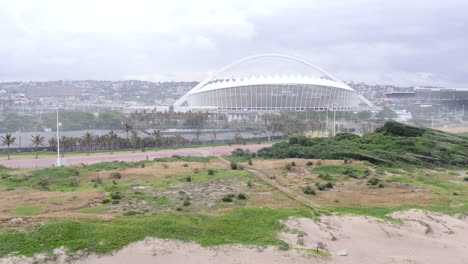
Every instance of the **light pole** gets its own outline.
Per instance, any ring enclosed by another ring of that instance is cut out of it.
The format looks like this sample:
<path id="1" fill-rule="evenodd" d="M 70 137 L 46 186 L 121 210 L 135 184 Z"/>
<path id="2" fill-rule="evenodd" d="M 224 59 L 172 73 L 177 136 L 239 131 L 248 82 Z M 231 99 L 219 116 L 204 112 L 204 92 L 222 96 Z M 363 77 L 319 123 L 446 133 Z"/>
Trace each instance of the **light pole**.
<path id="1" fill-rule="evenodd" d="M 59 122 L 58 107 L 56 110 L 56 124 L 57 142 L 57 161 L 56 165 L 57 167 L 61 167 L 62 165 L 60 157 L 60 144 L 59 127 L 60 123 Z"/>

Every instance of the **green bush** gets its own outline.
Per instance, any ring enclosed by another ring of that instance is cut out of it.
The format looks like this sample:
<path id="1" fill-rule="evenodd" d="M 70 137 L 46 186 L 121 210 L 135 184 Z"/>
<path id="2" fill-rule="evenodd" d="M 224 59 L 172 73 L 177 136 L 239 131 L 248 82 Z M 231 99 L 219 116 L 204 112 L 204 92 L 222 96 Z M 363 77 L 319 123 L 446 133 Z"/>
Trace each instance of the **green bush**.
<path id="1" fill-rule="evenodd" d="M 230 165 L 232 170 L 237 170 L 238 168 L 238 167 L 237 163 L 233 162 L 232 161 Z"/>
<path id="2" fill-rule="evenodd" d="M 40 177 L 36 184 L 36 187 L 40 189 L 48 189 L 50 185 L 50 181 L 49 177 L 45 176 L 41 176 L 43 177 Z"/>
<path id="3" fill-rule="evenodd" d="M 232 202 L 234 197 L 234 194 L 227 194 L 223 196 L 221 200 L 224 202 Z"/>
<path id="4" fill-rule="evenodd" d="M 214 170 L 210 169 L 208 171 L 208 175 L 214 175 L 215 174 Z"/>
<path id="5" fill-rule="evenodd" d="M 313 162 L 311 161 L 309 161 L 305 164 L 308 166 L 313 166 Z"/>
<path id="6" fill-rule="evenodd" d="M 296 166 L 296 164 L 293 160 L 293 162 L 291 162 L 291 166 L 294 167 Z"/>
<path id="7" fill-rule="evenodd" d="M 111 193 L 111 198 L 115 200 L 119 200 L 123 198 L 122 194 L 119 192 L 115 192 Z"/>
<path id="8" fill-rule="evenodd" d="M 242 193 L 239 193 L 237 197 L 238 197 L 239 200 L 246 200 L 247 198 L 246 194 Z"/>
<path id="9" fill-rule="evenodd" d="M 91 180 L 91 181 L 96 184 L 102 184 L 103 183 L 102 179 L 98 176 L 96 177 Z"/>
<path id="10" fill-rule="evenodd" d="M 311 187 L 309 186 L 307 186 L 303 188 L 303 193 L 309 195 L 316 195 L 316 194 L 315 190 Z"/>
<path id="11" fill-rule="evenodd" d="M 106 198 L 102 200 L 102 204 L 106 204 L 111 202 L 111 200 Z"/>
<path id="12" fill-rule="evenodd" d="M 253 165 L 252 160 L 250 158 L 248 161 L 248 165 Z"/>
<path id="13" fill-rule="evenodd" d="M 185 179 L 187 182 L 191 182 L 192 181 L 192 177 L 190 176 L 186 176 Z"/>
<path id="14" fill-rule="evenodd" d="M 79 185 L 79 179 L 75 177 L 74 177 L 70 179 L 70 187 L 78 187 Z"/>
<path id="15" fill-rule="evenodd" d="M 109 175 L 114 179 L 121 179 L 122 177 L 121 173 L 117 172 L 113 172 Z"/>
<path id="16" fill-rule="evenodd" d="M 328 174 L 320 173 L 318 176 L 318 178 L 323 179 L 321 180 L 329 181 L 334 180 L 333 177 L 332 177 Z"/>
<path id="17" fill-rule="evenodd" d="M 374 186 L 379 184 L 380 183 L 380 179 L 374 178 L 372 178 L 368 180 L 367 183 L 369 185 L 374 185 Z"/>
<path id="18" fill-rule="evenodd" d="M 468 181 L 468 176 L 466 177 L 464 177 L 464 181 Z"/>
<path id="19" fill-rule="evenodd" d="M 185 163 L 181 166 L 185 167 L 189 167 L 190 166 L 186 163 Z"/>
<path id="20" fill-rule="evenodd" d="M 184 198 L 183 205 L 184 206 L 189 206 L 191 204 L 190 199 L 191 198 L 188 197 Z"/>

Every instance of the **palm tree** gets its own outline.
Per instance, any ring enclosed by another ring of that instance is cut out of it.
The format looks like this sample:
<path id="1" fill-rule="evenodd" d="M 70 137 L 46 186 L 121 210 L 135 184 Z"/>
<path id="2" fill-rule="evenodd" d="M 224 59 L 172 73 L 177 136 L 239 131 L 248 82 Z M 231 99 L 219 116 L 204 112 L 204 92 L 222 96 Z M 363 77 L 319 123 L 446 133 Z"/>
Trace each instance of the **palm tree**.
<path id="1" fill-rule="evenodd" d="M 175 133 L 175 143 L 176 145 L 180 145 L 182 142 L 182 146 L 183 144 L 184 138 L 182 136 L 180 132 L 176 132 L 178 133 Z"/>
<path id="2" fill-rule="evenodd" d="M 57 147 L 57 140 L 54 138 L 52 138 L 48 140 L 48 143 L 51 148 L 56 149 Z"/>
<path id="3" fill-rule="evenodd" d="M 8 160 L 10 160 L 10 145 L 14 144 L 16 139 L 16 137 L 13 137 L 12 134 L 7 134 L 4 136 L 0 137 L 0 138 L 2 145 L 6 145 L 8 150 Z"/>
<path id="4" fill-rule="evenodd" d="M 213 144 L 216 142 L 217 136 L 217 130 L 215 129 L 214 128 L 212 132 Z"/>
<path id="5" fill-rule="evenodd" d="M 90 148 L 88 147 L 92 146 L 94 140 L 94 136 L 89 132 L 86 132 L 82 137 L 82 141 L 85 146 L 89 151 Z"/>
<path id="6" fill-rule="evenodd" d="M 108 134 L 108 138 L 111 148 L 111 154 L 113 151 L 113 147 L 115 143 L 118 139 L 118 135 L 113 131 L 115 130 L 111 130 Z"/>
<path id="7" fill-rule="evenodd" d="M 134 151 L 135 151 L 137 143 L 139 138 L 138 131 L 134 130 L 132 130 L 131 133 L 131 139 L 133 143 Z"/>
<path id="8" fill-rule="evenodd" d="M 133 130 L 133 126 L 127 123 L 124 123 L 123 128 L 124 126 L 124 132 L 126 132 L 126 138 L 129 139 L 129 132 Z"/>
<path id="9" fill-rule="evenodd" d="M 197 144 L 201 144 L 200 143 L 199 139 L 202 133 L 202 129 L 199 127 L 195 129 L 194 128 L 193 132 L 196 138 L 196 140 Z"/>
<path id="10" fill-rule="evenodd" d="M 153 133 L 152 133 L 155 139 L 156 147 L 157 148 L 159 148 L 162 142 L 162 137 L 161 130 L 157 129 L 159 130 L 153 130 Z"/>
<path id="11" fill-rule="evenodd" d="M 32 146 L 35 146 L 36 150 L 36 159 L 38 159 L 38 150 L 39 152 L 38 148 L 39 146 L 43 146 L 44 144 L 45 139 L 44 136 L 36 135 L 37 136 L 32 136 L 31 143 L 32 141 Z"/>

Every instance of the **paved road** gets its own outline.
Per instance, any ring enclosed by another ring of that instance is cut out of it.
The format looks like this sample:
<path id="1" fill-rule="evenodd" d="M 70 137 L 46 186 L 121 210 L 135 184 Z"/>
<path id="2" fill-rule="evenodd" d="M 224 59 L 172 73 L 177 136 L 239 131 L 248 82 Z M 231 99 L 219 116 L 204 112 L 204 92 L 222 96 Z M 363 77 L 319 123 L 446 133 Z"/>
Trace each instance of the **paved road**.
<path id="1" fill-rule="evenodd" d="M 86 155 L 78 156 L 64 157 L 64 165 L 91 164 L 100 162 L 121 161 L 136 161 L 164 157 L 170 157 L 174 155 L 201 156 L 208 156 L 212 155 L 219 156 L 231 153 L 231 151 L 237 148 L 249 149 L 250 151 L 255 152 L 261 148 L 271 146 L 271 143 L 267 143 L 263 144 L 239 145 L 192 148 L 186 148 L 170 150 L 151 151 L 145 152 L 125 153 L 103 154 L 87 156 Z M 24 168 L 47 167 L 53 167 L 57 159 L 53 158 L 40 158 L 38 159 L 28 159 L 6 160 L 1 160 L 0 165 L 12 168 Z"/>

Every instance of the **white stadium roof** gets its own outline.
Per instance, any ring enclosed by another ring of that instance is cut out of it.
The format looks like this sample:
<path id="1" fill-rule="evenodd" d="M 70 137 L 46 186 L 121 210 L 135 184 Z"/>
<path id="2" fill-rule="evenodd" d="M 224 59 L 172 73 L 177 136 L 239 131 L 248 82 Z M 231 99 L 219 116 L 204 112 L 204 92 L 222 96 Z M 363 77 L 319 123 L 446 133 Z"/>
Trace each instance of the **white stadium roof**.
<path id="1" fill-rule="evenodd" d="M 198 90 L 188 92 L 191 94 L 219 89 L 235 87 L 257 85 L 266 85 L 270 84 L 289 85 L 293 84 L 302 85 L 316 85 L 333 87 L 340 88 L 351 91 L 355 91 L 352 88 L 345 84 L 334 81 L 326 78 L 322 78 L 310 76 L 302 76 L 284 75 L 280 76 L 278 75 L 272 76 L 263 76 L 255 77 L 255 76 L 243 78 L 223 80 L 215 81 L 208 83 L 202 87 Z"/>

